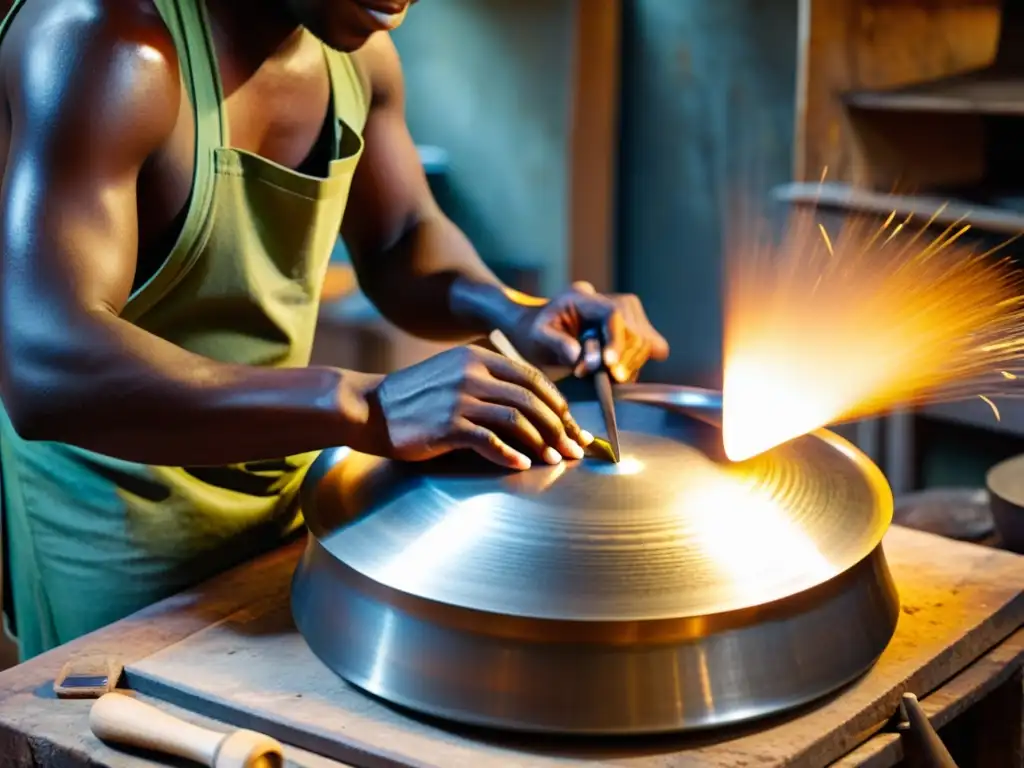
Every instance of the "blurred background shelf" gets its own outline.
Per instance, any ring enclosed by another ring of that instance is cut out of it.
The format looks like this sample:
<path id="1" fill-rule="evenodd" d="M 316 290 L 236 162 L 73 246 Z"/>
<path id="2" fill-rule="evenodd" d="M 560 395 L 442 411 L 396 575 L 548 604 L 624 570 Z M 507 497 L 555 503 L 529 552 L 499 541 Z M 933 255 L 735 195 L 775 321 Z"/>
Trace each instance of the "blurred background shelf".
<path id="1" fill-rule="evenodd" d="M 1005 71 L 995 68 L 986 68 L 978 71 L 892 89 L 851 91 L 843 95 L 847 107 L 883 111 L 1009 116 L 1024 116 L 1024 73 Z"/>
<path id="2" fill-rule="evenodd" d="M 894 211 L 898 217 L 912 216 L 918 220 L 927 220 L 933 217 L 936 225 L 948 225 L 958 221 L 969 221 L 973 227 L 995 234 L 1016 235 L 1024 231 L 1024 214 L 1007 207 L 997 207 L 989 205 L 976 205 L 966 201 L 926 195 L 902 195 L 857 188 L 848 184 L 832 183 L 793 182 L 774 188 L 773 197 L 778 201 L 790 204 L 811 205 L 855 213 L 875 214 L 886 217 Z"/>
<path id="3" fill-rule="evenodd" d="M 774 188 L 773 199 L 788 206 L 816 205 L 825 226 L 838 227 L 848 215 L 911 216 L 921 223 L 934 215 L 937 229 L 962 219 L 973 226 L 967 240 L 982 252 L 1024 233 L 1024 76 L 1024 0 L 899 0 L 801 0 L 793 181 Z M 983 487 L 985 471 L 996 461 L 1024 450 L 1024 401 L 997 400 L 1002 418 L 997 421 L 989 405 L 978 398 L 895 413 L 857 430 L 861 444 L 883 467 L 896 494 L 955 483 Z M 999 254 L 1020 259 L 1020 242 L 1013 242 Z M 824 170 L 827 183 L 819 185 Z"/>

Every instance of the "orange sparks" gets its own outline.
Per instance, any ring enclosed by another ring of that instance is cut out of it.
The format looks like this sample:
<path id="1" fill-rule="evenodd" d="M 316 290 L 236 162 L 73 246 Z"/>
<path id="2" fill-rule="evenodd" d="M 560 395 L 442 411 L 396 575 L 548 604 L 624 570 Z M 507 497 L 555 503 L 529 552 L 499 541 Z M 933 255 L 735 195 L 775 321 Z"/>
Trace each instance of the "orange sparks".
<path id="1" fill-rule="evenodd" d="M 1024 301 L 1021 278 L 1007 260 L 974 251 L 961 239 L 970 227 L 959 220 L 935 235 L 935 216 L 915 226 L 909 217 L 899 222 L 894 212 L 881 225 L 870 217 L 850 218 L 834 239 L 817 220 L 814 209 L 802 208 L 793 216 L 781 240 L 771 240 L 760 232 L 744 231 L 727 248 L 724 343 L 723 434 L 727 456 L 740 461 L 832 423 L 876 415 L 889 409 L 925 401 L 983 397 L 999 419 L 999 412 L 989 396 L 1002 394 L 999 387 L 1018 378 L 1011 370 L 1024 354 Z"/>
<path id="2" fill-rule="evenodd" d="M 989 405 L 997 421 L 1001 421 L 1001 415 L 999 410 L 995 403 L 988 397 L 984 395 L 979 395 L 979 398 Z"/>

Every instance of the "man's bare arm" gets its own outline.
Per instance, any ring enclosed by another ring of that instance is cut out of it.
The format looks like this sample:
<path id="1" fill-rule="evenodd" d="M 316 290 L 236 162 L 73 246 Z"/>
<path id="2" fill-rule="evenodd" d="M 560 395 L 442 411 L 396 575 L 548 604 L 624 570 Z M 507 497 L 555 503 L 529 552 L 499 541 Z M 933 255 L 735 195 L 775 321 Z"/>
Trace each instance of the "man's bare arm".
<path id="1" fill-rule="evenodd" d="M 143 162 L 168 136 L 178 116 L 180 85 L 174 48 L 159 18 L 138 9 L 146 4 L 125 2 L 71 4 L 77 13 L 22 10 L 5 39 L 2 62 L 12 122 L 12 139 L 0 197 L 0 235 L 3 247 L 0 304 L 0 381 L 4 404 L 16 428 L 25 438 L 64 442 L 131 461 L 165 465 L 225 464 L 281 456 L 341 444 L 368 449 L 366 389 L 378 379 L 326 368 L 272 370 L 222 364 L 188 352 L 120 319 L 135 273 L 137 249 L 136 181 Z"/>
<path id="2" fill-rule="evenodd" d="M 406 123 L 403 79 L 398 55 L 388 35 L 377 34 L 355 55 L 371 84 L 374 99 L 364 133 L 366 147 L 355 177 L 342 230 L 362 289 L 386 317 L 400 327 L 419 336 L 438 340 L 461 341 L 516 322 L 522 303 L 539 303 L 507 289 L 487 267 L 466 237 L 437 206 Z"/>

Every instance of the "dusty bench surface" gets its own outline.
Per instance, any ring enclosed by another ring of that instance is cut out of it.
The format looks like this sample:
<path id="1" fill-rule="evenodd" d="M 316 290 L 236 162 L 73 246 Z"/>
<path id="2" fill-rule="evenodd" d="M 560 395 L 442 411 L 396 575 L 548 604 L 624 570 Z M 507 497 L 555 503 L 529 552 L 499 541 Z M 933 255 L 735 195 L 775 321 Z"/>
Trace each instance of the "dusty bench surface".
<path id="1" fill-rule="evenodd" d="M 117 768 L 149 768 L 173 764 L 158 757 L 129 753 L 103 745 L 89 730 L 88 715 L 92 702 L 56 699 L 51 684 L 65 662 L 77 655 L 116 655 L 125 665 L 165 648 L 205 628 L 254 601 L 258 595 L 257 587 L 263 575 L 294 567 L 303 547 L 299 541 L 255 560 L 187 592 L 161 602 L 137 614 L 17 666 L 0 673 L 0 768 L 57 765 L 67 768 L 106 766 Z M 138 698 L 197 725 L 226 732 L 232 727 L 149 697 Z M 342 763 L 285 746 L 289 764 L 309 768 L 351 768 Z"/>
<path id="2" fill-rule="evenodd" d="M 1024 557 L 894 527 L 887 536 L 885 547 L 904 600 L 900 632 L 916 634 L 900 640 L 870 674 L 888 676 L 895 693 L 907 689 L 917 692 L 939 726 L 1020 667 L 1024 637 L 1015 633 L 1024 623 Z M 103 745 L 88 732 L 89 701 L 57 700 L 52 693 L 52 680 L 65 662 L 76 655 L 115 655 L 128 668 L 153 668 L 153 659 L 168 659 L 178 649 L 193 649 L 218 626 L 241 613 L 280 613 L 292 571 L 301 551 L 302 543 L 294 543 L 126 619 L 0 674 L 0 765 L 133 766 L 168 764 L 139 755 L 130 755 Z M 872 735 L 894 711 L 896 699 L 890 696 L 874 702 L 859 702 L 857 712 L 841 735 L 844 754 L 869 759 L 882 766 L 885 756 L 899 755 L 898 739 L 890 734 Z M 408 724 L 408 743 L 417 745 L 416 761 L 402 762 L 400 755 L 410 750 L 395 743 L 379 765 L 450 765 L 443 760 L 455 743 L 465 759 L 468 739 L 394 714 L 385 731 L 398 741 L 406 741 L 401 719 Z M 597 757 L 600 762 L 636 765 L 724 765 L 719 758 L 736 752 L 722 742 L 662 752 L 654 763 L 641 759 Z M 812 716 L 837 704 L 835 699 L 803 716 L 772 727 L 784 739 L 757 737 L 758 749 L 772 747 L 757 763 L 765 766 L 795 756 L 785 753 L 787 740 L 800 739 L 800 731 L 821 728 Z M 230 727 L 148 697 L 140 697 L 188 720 L 221 731 Z M 295 749 L 288 755 L 293 764 L 315 766 L 346 765 Z M 507 764 L 508 751 L 482 747 L 473 764 Z M 927 675 L 922 675 L 908 657 L 918 646 L 931 660 Z M 815 749 L 796 757 L 810 765 L 826 757 Z M 834 742 L 817 732 L 811 742 Z M 954 638 L 936 649 L 935 637 Z M 907 583 L 910 561 L 917 584 Z M 558 762 L 575 762 L 567 754 Z"/>

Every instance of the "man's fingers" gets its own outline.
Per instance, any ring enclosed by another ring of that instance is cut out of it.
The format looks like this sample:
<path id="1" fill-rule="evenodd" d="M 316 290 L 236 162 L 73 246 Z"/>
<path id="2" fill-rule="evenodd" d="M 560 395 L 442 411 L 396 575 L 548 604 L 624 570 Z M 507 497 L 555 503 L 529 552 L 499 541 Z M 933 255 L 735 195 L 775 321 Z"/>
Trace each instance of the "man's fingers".
<path id="1" fill-rule="evenodd" d="M 613 300 L 607 297 L 594 294 L 579 296 L 573 303 L 573 307 L 579 315 L 582 327 L 598 324 L 602 330 L 603 354 L 603 362 L 609 368 L 617 365 L 626 347 L 627 324 L 623 315 Z M 586 350 L 584 350 L 584 367 L 587 372 L 591 372 L 598 366 L 586 357 Z"/>
<path id="2" fill-rule="evenodd" d="M 605 365 L 609 367 L 619 364 L 620 360 L 626 349 L 627 339 L 627 332 L 625 320 L 622 314 L 616 307 L 604 318 L 604 328 L 605 338 L 604 359 Z"/>
<path id="3" fill-rule="evenodd" d="M 530 458 L 514 449 L 502 440 L 490 429 L 463 419 L 456 427 L 451 442 L 452 448 L 471 449 L 492 463 L 512 469 L 521 470 L 529 469 L 532 465 Z"/>
<path id="4" fill-rule="evenodd" d="M 535 331 L 535 342 L 545 349 L 556 363 L 563 366 L 572 367 L 576 365 L 582 353 L 580 342 L 572 336 L 552 326 L 542 326 Z"/>
<path id="5" fill-rule="evenodd" d="M 530 425 L 538 434 L 540 455 L 548 463 L 558 463 L 562 457 L 580 460 L 583 456 L 583 450 L 577 436 L 570 435 L 564 420 L 546 403 L 534 393 L 520 386 L 496 379 L 486 382 L 475 383 L 468 393 L 486 403 L 492 403 L 513 409 L 524 416 Z M 478 419 L 467 412 L 472 420 L 482 423 Z M 551 455 L 551 448 L 556 452 Z"/>
<path id="6" fill-rule="evenodd" d="M 462 414 L 470 421 L 484 427 L 495 433 L 504 442 L 525 449 L 534 456 L 549 464 L 555 464 L 561 460 L 561 456 L 548 442 L 527 416 L 513 406 L 503 405 L 485 401 L 480 401 L 467 407 Z"/>
<path id="7" fill-rule="evenodd" d="M 532 453 L 536 454 L 544 464 L 555 465 L 561 463 L 565 458 L 578 459 L 583 457 L 583 449 L 564 435 L 553 445 L 530 420 L 527 416 L 513 406 L 495 405 L 487 405 L 479 414 L 476 421 L 495 432 L 500 438 L 514 445 L 526 445 Z M 574 444 L 575 449 L 567 448 Z"/>
<path id="8" fill-rule="evenodd" d="M 650 343 L 650 358 L 659 361 L 664 361 L 669 357 L 670 351 L 670 347 L 666 339 L 659 333 L 651 327 L 651 333 L 647 336 Z"/>
<path id="9" fill-rule="evenodd" d="M 668 343 L 651 325 L 638 298 L 634 296 L 621 296 L 614 300 L 604 297 L 588 297 L 580 303 L 582 316 L 592 318 L 603 313 L 602 322 L 605 332 L 604 364 L 618 381 L 631 380 L 649 359 L 665 360 L 669 353 Z M 584 372 L 592 372 L 596 367 L 589 361 L 585 361 Z"/>
<path id="10" fill-rule="evenodd" d="M 648 346 L 647 356 L 659 361 L 667 359 L 670 350 L 667 340 L 657 331 L 651 323 L 638 297 L 630 295 L 623 298 L 624 302 L 623 311 L 631 331 L 644 339 Z"/>
<path id="11" fill-rule="evenodd" d="M 537 369 L 511 360 L 495 353 L 486 353 L 482 358 L 488 370 L 493 377 L 522 387 L 534 393 L 555 412 L 565 426 L 569 436 L 585 447 L 593 439 L 580 428 L 570 414 L 568 404 L 556 386 L 551 382 Z"/>
<path id="12" fill-rule="evenodd" d="M 517 362 L 503 356 L 488 352 L 483 359 L 484 364 L 491 375 L 495 378 L 521 386 L 537 395 L 557 414 L 561 415 L 568 411 L 568 405 L 564 398 L 557 388 L 540 370 L 529 365 Z"/>
<path id="13" fill-rule="evenodd" d="M 630 342 L 623 356 L 619 365 L 611 369 L 613 376 L 620 382 L 628 382 L 636 379 L 639 372 L 647 362 L 650 357 L 651 347 L 646 338 L 630 333 Z"/>
<path id="14" fill-rule="evenodd" d="M 595 295 L 597 292 L 593 285 L 587 281 L 577 281 L 572 284 L 571 289 L 577 292 L 591 295 Z"/>

